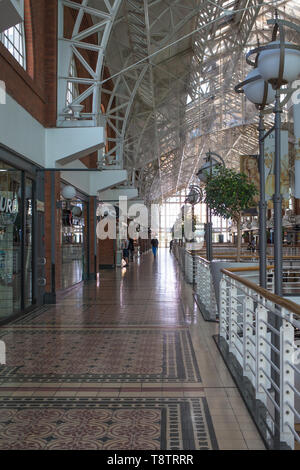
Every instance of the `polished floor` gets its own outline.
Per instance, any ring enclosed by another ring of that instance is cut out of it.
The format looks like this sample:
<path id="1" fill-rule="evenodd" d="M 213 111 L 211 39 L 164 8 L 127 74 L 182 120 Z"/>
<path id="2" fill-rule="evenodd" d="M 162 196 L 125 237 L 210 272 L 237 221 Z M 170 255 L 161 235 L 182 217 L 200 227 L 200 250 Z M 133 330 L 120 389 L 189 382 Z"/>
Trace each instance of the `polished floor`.
<path id="1" fill-rule="evenodd" d="M 144 255 L 125 269 L 101 271 L 99 281 L 80 285 L 66 293 L 55 306 L 46 306 L 0 329 L 0 339 L 5 342 L 7 351 L 7 364 L 0 367 L 0 449 L 91 449 L 116 450 L 147 449 L 151 450 L 264 449 L 263 444 L 212 338 L 218 328 L 217 324 L 204 322 L 193 300 L 192 291 L 182 278 L 174 258 L 167 250 L 161 249 L 156 260 L 149 254 Z"/>

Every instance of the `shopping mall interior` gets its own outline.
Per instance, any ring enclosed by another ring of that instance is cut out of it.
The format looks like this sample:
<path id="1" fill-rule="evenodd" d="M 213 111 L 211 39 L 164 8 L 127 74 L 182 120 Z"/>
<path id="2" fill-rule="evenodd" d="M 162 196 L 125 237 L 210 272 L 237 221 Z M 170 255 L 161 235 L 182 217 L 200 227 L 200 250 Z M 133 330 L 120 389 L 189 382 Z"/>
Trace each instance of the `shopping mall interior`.
<path id="1" fill-rule="evenodd" d="M 190 452 L 205 450 L 300 450 L 300 3 L 296 0 L 4 0 L 0 1 L 0 450 L 72 450 Z"/>

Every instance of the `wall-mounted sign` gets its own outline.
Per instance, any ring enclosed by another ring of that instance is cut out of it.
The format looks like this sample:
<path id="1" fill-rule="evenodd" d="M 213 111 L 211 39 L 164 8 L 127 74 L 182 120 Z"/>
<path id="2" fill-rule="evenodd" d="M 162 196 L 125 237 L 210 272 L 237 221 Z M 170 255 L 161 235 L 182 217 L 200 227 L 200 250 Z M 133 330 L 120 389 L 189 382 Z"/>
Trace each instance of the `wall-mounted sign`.
<path id="1" fill-rule="evenodd" d="M 273 131 L 265 140 L 265 170 L 266 192 L 266 200 L 271 202 L 268 203 L 268 207 L 272 207 L 271 201 L 275 190 L 275 178 L 274 174 L 275 156 L 275 134 Z M 288 135 L 288 131 L 282 130 L 281 133 L 281 193 L 283 197 L 283 207 L 288 207 L 290 182 L 289 163 L 289 152 Z"/>
<path id="2" fill-rule="evenodd" d="M 45 203 L 42 201 L 37 200 L 36 203 L 36 210 L 39 212 L 45 212 Z"/>
<path id="3" fill-rule="evenodd" d="M 272 198 L 275 191 L 275 178 L 274 174 L 275 152 L 275 135 L 273 131 L 265 140 L 265 182 L 266 200 L 268 203 L 268 208 L 272 208 Z M 288 131 L 283 130 L 281 133 L 281 193 L 283 197 L 283 207 L 288 207 L 289 197 L 290 178 L 289 177 L 289 164 L 288 141 Z M 241 156 L 241 172 L 245 173 L 253 184 L 254 183 L 258 191 L 258 193 L 254 200 L 257 205 L 259 201 L 260 180 L 258 164 L 258 159 L 252 156 Z"/>

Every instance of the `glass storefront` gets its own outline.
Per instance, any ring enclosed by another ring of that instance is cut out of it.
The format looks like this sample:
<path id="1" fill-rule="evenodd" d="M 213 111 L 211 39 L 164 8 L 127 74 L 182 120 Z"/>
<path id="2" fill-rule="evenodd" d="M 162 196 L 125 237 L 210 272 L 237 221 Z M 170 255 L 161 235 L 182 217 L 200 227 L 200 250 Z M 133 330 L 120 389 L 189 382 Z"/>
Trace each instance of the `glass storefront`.
<path id="1" fill-rule="evenodd" d="M 33 299 L 32 291 L 33 259 L 32 249 L 33 243 L 33 192 L 34 184 L 32 180 L 24 176 L 24 172 L 20 170 L 15 169 L 0 161 L 0 323 L 19 313 L 32 305 Z"/>
<path id="2" fill-rule="evenodd" d="M 62 289 L 65 289 L 84 280 L 87 269 L 86 231 L 86 218 L 87 206 L 85 202 L 80 200 L 68 202 L 69 201 L 62 200 L 62 240 Z"/>

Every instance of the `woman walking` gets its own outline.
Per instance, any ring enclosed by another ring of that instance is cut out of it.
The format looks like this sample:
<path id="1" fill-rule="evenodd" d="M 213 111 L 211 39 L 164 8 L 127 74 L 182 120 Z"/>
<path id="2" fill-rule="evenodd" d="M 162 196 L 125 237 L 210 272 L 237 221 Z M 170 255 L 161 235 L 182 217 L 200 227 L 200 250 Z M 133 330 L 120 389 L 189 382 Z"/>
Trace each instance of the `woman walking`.
<path id="1" fill-rule="evenodd" d="M 154 254 L 154 258 L 156 258 L 157 254 L 158 247 L 159 243 L 158 239 L 154 238 L 151 241 L 153 256 Z"/>

